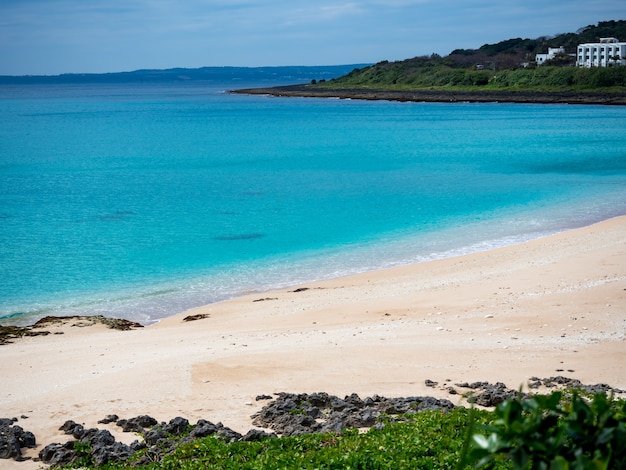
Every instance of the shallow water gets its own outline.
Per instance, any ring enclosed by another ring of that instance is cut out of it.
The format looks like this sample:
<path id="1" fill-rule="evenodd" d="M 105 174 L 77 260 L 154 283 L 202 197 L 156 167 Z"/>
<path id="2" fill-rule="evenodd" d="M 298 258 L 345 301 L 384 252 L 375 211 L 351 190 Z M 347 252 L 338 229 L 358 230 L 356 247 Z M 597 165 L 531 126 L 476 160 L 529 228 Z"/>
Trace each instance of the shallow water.
<path id="1" fill-rule="evenodd" d="M 0 307 L 0 322 L 26 323 L 44 315 L 103 314 L 149 323 L 193 307 L 254 291 L 511 244 L 626 213 L 626 108 L 603 106 L 373 102 L 232 95 L 223 92 L 232 84 L 187 83 L 0 86 Z"/>

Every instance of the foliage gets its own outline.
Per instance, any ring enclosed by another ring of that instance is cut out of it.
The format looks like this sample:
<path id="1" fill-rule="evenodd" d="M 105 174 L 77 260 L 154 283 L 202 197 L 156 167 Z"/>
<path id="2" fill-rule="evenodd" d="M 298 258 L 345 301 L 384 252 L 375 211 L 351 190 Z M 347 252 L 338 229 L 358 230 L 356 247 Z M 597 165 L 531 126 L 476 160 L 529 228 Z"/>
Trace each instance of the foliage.
<path id="1" fill-rule="evenodd" d="M 626 20 L 601 22 L 596 26 L 588 26 L 575 33 L 568 33 L 549 38 L 526 39 L 518 38 L 506 40 L 496 44 L 485 44 L 476 50 L 458 49 L 444 58 L 436 55 L 416 57 L 396 62 L 383 61 L 370 66 L 354 70 L 348 74 L 325 83 L 319 83 L 315 86 L 326 88 L 369 88 L 382 90 L 435 89 L 468 90 L 483 89 L 533 91 L 586 91 L 593 90 L 623 92 L 626 87 L 626 67 L 592 68 L 576 68 L 572 66 L 575 59 L 567 54 L 575 52 L 578 43 L 598 41 L 600 37 L 608 36 L 626 38 Z M 532 65 L 537 52 L 547 52 L 548 47 L 564 47 L 566 52 L 540 66 Z"/>
<path id="2" fill-rule="evenodd" d="M 562 392 L 555 392 L 547 396 L 538 395 L 526 400 L 519 399 L 505 401 L 495 409 L 495 419 L 491 425 L 481 426 L 488 436 L 479 433 L 472 436 L 472 445 L 468 460 L 477 462 L 477 466 L 493 466 L 498 462 L 510 460 L 515 470 L 532 469 L 582 470 L 587 469 L 617 469 L 626 468 L 626 402 L 622 400 L 613 401 L 603 393 L 596 394 L 590 401 L 575 393 L 570 397 L 564 396 Z"/>
<path id="3" fill-rule="evenodd" d="M 508 39 L 495 44 L 486 44 L 477 49 L 457 49 L 451 52 L 450 57 L 460 65 L 468 66 L 472 63 L 480 63 L 488 61 L 497 63 L 500 69 L 509 68 L 529 59 L 533 60 L 536 53 L 546 53 L 549 47 L 555 48 L 563 47 L 567 53 L 576 53 L 577 45 L 583 43 L 598 42 L 601 37 L 615 37 L 622 40 L 626 40 L 626 20 L 615 21 L 611 20 L 584 27 L 574 33 L 570 32 L 556 35 L 551 37 L 544 36 L 535 39 L 521 38 Z"/>
<path id="4" fill-rule="evenodd" d="M 227 443 L 217 437 L 207 437 L 179 447 L 161 462 L 141 467 L 134 467 L 132 460 L 123 465 L 111 465 L 103 467 L 109 469 L 135 468 L 152 469 L 279 469 L 443 469 L 453 469 L 458 466 L 469 423 L 474 414 L 478 424 L 488 424 L 492 412 L 458 408 L 450 412 L 432 411 L 416 413 L 412 421 L 399 423 L 390 422 L 364 433 L 352 430 L 337 434 L 314 434 L 268 439 L 259 441 Z M 496 468 L 510 468 L 509 463 L 497 463 Z M 465 469 L 472 467 L 457 467 Z"/>
<path id="5" fill-rule="evenodd" d="M 520 68 L 495 71 L 488 69 L 477 70 L 473 69 L 462 69 L 446 65 L 443 58 L 437 62 L 420 60 L 416 58 L 394 63 L 385 62 L 361 69 L 356 69 L 346 76 L 323 83 L 319 83 L 317 87 L 332 88 L 412 89 L 465 89 L 539 91 L 576 91 L 611 90 L 622 93 L 626 87 L 626 67 L 581 68 L 552 66 L 547 65 L 531 68 Z"/>

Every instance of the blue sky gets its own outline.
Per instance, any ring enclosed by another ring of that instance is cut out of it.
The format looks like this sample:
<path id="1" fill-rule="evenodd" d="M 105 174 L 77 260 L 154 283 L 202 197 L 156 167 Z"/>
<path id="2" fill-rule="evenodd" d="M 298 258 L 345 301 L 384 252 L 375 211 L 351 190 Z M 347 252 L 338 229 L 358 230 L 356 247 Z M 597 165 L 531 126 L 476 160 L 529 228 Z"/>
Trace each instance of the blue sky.
<path id="1" fill-rule="evenodd" d="M 533 38 L 567 32 L 601 21 L 626 19 L 626 0 L 515 0 L 511 1 L 413 0 L 376 0 L 354 1 L 303 0 L 1 0 L 0 5 L 0 75 L 116 72 L 148 68 L 194 67 L 209 66 L 323 65 L 365 63 L 401 59 L 433 53 L 446 55 L 456 48 L 473 48 L 515 37 Z"/>

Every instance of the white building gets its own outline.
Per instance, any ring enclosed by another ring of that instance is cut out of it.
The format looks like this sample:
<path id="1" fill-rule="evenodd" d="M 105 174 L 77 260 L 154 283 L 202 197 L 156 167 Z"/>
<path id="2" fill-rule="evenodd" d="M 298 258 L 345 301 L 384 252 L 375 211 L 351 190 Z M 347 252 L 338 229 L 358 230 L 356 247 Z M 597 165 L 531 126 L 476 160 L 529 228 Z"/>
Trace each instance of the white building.
<path id="1" fill-rule="evenodd" d="M 594 43 L 580 44 L 577 49 L 577 61 L 575 65 L 583 67 L 604 67 L 618 65 L 626 65 L 626 42 L 620 42 L 615 38 L 601 38 L 599 43 Z"/>
<path id="2" fill-rule="evenodd" d="M 562 46 L 558 48 L 548 48 L 548 53 L 546 54 L 536 54 L 535 60 L 537 64 L 538 65 L 542 65 L 545 61 L 550 60 L 555 58 L 557 54 L 565 54 L 565 50 Z"/>

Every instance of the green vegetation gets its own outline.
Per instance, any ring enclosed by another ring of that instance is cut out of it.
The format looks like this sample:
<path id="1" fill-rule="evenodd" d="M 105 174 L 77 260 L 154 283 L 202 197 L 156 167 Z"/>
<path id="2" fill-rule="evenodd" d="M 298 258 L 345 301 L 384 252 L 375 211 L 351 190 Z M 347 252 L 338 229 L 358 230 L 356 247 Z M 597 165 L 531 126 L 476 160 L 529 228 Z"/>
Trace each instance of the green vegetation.
<path id="1" fill-rule="evenodd" d="M 458 49 L 444 58 L 436 54 L 393 62 L 383 61 L 374 65 L 354 70 L 345 76 L 325 82 L 316 83 L 315 88 L 346 89 L 409 90 L 414 89 L 543 91 L 593 91 L 626 92 L 626 67 L 594 68 L 578 68 L 574 66 L 577 44 L 598 41 L 600 37 L 614 37 L 626 39 L 626 20 L 601 22 L 596 26 L 589 26 L 576 33 L 567 33 L 550 38 L 544 37 L 536 39 L 511 39 L 490 45 L 486 44 L 476 50 Z M 535 54 L 547 52 L 548 47 L 565 47 L 566 53 L 538 67 L 534 63 Z"/>
<path id="2" fill-rule="evenodd" d="M 493 411 L 459 408 L 449 412 L 433 411 L 417 413 L 410 422 L 385 423 L 364 433 L 352 430 L 339 434 L 313 434 L 250 442 L 226 443 L 215 437 L 209 437 L 179 446 L 162 461 L 147 466 L 135 467 L 132 459 L 124 465 L 102 467 L 110 469 L 134 468 L 155 469 L 385 469 L 462 469 L 479 468 L 502 469 L 626 469 L 626 401 L 613 400 L 605 394 L 596 394 L 591 399 L 555 391 L 550 395 L 505 401 Z M 83 460 L 81 466 L 90 465 Z"/>
<path id="3" fill-rule="evenodd" d="M 572 90 L 596 90 L 601 89 L 609 91 L 622 92 L 626 90 L 626 67 L 596 68 L 584 68 L 551 66 L 498 70 L 485 70 L 465 69 L 446 65 L 445 59 L 427 60 L 418 58 L 399 62 L 388 63 L 384 62 L 362 69 L 358 69 L 343 77 L 315 85 L 324 88 L 365 88 L 403 90 L 416 89 L 453 89 L 513 90 L 559 91 Z"/>
<path id="4" fill-rule="evenodd" d="M 477 462 L 479 466 L 504 461 L 512 463 L 514 469 L 578 469 L 626 469 L 626 401 L 612 401 L 603 393 L 595 394 L 591 400 L 582 399 L 576 392 L 570 397 L 566 397 L 560 392 L 555 392 L 549 396 L 535 396 L 528 400 L 512 400 L 502 403 L 494 412 L 495 418 L 490 426 L 481 426 L 490 435 L 475 434 L 468 461 Z"/>

